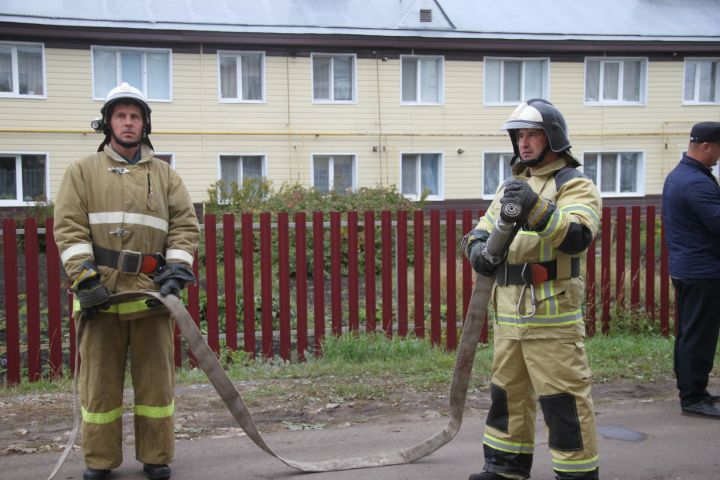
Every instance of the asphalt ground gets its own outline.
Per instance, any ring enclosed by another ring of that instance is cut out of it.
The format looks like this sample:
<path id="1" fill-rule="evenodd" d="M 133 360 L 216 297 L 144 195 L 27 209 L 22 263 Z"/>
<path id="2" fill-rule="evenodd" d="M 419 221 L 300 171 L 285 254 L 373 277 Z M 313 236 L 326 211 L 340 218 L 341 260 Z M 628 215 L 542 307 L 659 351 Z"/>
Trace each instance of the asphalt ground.
<path id="1" fill-rule="evenodd" d="M 720 480 L 720 421 L 681 415 L 677 399 L 665 398 L 658 400 L 617 400 L 596 405 L 600 459 L 600 478 L 606 480 Z M 190 440 L 181 440 L 176 443 L 176 458 L 172 465 L 174 479 L 290 479 L 319 480 L 392 479 L 435 480 L 466 479 L 470 473 L 481 471 L 483 462 L 481 441 L 485 412 L 481 410 L 468 410 L 464 418 L 462 428 L 454 440 L 433 454 L 413 464 L 315 474 L 301 474 L 261 451 L 240 431 L 226 435 Z M 413 445 L 440 430 L 447 422 L 446 417 L 426 418 L 417 417 L 374 424 L 354 424 L 344 427 L 316 430 L 281 431 L 264 435 L 267 442 L 280 456 L 299 461 L 316 461 L 386 452 Z M 59 453 L 39 453 L 0 456 L 0 477 L 5 480 L 46 479 L 58 458 Z M 551 462 L 544 427 L 539 417 L 532 480 L 552 480 Z M 110 475 L 113 480 L 145 479 L 140 464 L 134 460 L 133 446 L 124 448 L 125 462 Z M 80 450 L 72 452 L 56 479 L 82 479 L 84 465 Z"/>

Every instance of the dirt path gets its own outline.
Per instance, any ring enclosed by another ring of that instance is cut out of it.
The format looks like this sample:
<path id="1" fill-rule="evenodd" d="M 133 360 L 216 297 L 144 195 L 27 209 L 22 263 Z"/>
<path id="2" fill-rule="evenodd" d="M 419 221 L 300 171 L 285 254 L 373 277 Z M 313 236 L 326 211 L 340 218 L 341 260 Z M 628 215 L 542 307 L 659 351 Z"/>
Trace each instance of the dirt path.
<path id="1" fill-rule="evenodd" d="M 401 421 L 405 418 L 430 418 L 446 416 L 448 409 L 447 390 L 418 390 L 405 386 L 398 387 L 389 380 L 380 380 L 370 384 L 372 394 L 346 398 L 338 396 L 334 378 L 324 378 L 314 380 L 292 379 L 235 383 L 245 399 L 261 432 L 266 433 L 287 430 L 329 429 L 361 424 L 369 425 Z M 71 393 L 54 394 L 21 395 L 0 397 L 0 456 L 60 451 L 64 447 L 73 424 Z M 200 384 L 177 387 L 175 411 L 176 439 L 196 439 L 232 433 L 240 430 L 211 386 Z M 595 384 L 593 389 L 595 401 L 599 406 L 612 402 L 633 402 L 674 398 L 674 381 L 666 379 L 652 384 L 608 383 Z M 485 388 L 469 391 L 466 408 L 472 411 L 486 411 L 490 406 L 489 391 Z M 126 445 L 134 444 L 131 409 L 127 408 L 124 420 L 124 441 Z M 125 405 L 131 404 L 131 392 L 126 392 Z"/>

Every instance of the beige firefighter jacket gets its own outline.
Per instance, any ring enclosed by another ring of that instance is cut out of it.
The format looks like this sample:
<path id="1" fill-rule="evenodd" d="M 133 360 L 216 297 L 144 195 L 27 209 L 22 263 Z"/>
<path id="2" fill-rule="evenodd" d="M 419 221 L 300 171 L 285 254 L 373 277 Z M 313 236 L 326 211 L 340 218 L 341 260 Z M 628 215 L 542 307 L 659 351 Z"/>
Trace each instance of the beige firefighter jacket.
<path id="1" fill-rule="evenodd" d="M 580 277 L 570 278 L 571 255 L 558 250 L 566 236 L 571 222 L 579 223 L 586 226 L 595 237 L 600 225 L 601 200 L 598 190 L 590 179 L 581 175 L 575 175 L 557 189 L 555 173 L 567 165 L 573 165 L 563 157 L 531 172 L 526 168 L 516 178 L 526 180 L 535 192 L 554 203 L 556 209 L 544 230 L 540 232 L 520 230 L 510 247 L 506 261 L 511 265 L 556 260 L 558 269 L 558 279 L 546 281 L 534 287 L 535 305 L 535 315 L 528 316 L 533 310 L 531 290 L 520 285 L 494 286 L 491 303 L 495 319 L 494 334 L 504 338 L 528 339 L 533 338 L 578 338 L 584 336 L 583 308 L 585 292 L 584 272 L 585 251 L 578 253 L 582 267 Z M 500 211 L 500 200 L 504 192 L 504 185 L 501 185 L 486 213 L 475 228 L 491 232 Z"/>
<path id="2" fill-rule="evenodd" d="M 148 254 L 163 253 L 168 263 L 181 262 L 192 265 L 199 238 L 199 225 L 191 199 L 178 174 L 165 162 L 154 157 L 154 151 L 143 143 L 139 162 L 133 166 L 107 144 L 102 151 L 76 161 L 67 169 L 60 185 L 55 206 L 54 233 L 63 265 L 70 279 L 74 279 L 82 270 L 82 262 L 93 257 L 92 244 L 117 251 L 130 250 Z M 111 267 L 99 266 L 103 284 L 113 293 L 138 290 L 158 290 L 158 285 L 154 283 L 151 276 L 143 273 L 133 274 L 122 273 Z"/>

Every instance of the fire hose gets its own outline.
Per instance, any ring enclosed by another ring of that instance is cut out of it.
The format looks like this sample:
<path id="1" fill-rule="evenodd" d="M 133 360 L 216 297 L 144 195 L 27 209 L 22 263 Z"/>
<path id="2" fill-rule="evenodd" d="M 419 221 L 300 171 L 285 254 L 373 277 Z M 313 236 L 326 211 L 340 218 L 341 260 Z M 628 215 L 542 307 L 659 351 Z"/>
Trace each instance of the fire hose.
<path id="1" fill-rule="evenodd" d="M 113 303 L 119 303 L 142 297 L 148 297 L 158 300 L 165 306 L 176 323 L 192 354 L 238 424 L 247 435 L 259 448 L 289 466 L 303 472 L 326 472 L 412 463 L 436 451 L 454 438 L 461 426 L 467 392 L 482 324 L 485 317 L 495 277 L 477 275 L 463 327 L 449 394 L 449 421 L 445 427 L 424 441 L 413 446 L 386 453 L 314 462 L 295 461 L 278 455 L 265 442 L 240 394 L 226 374 L 214 353 L 207 344 L 189 313 L 179 299 L 173 295 L 162 297 L 157 292 L 141 291 L 120 293 L 112 296 Z M 506 203 L 488 240 L 483 256 L 496 265 L 503 261 L 509 246 L 521 225 L 521 208 L 513 203 Z M 73 407 L 75 414 L 74 427 L 64 451 L 47 480 L 52 480 L 61 467 L 75 442 L 79 429 L 79 419 L 76 390 L 77 371 L 73 388 Z M 79 345 L 82 332 L 82 323 L 77 335 Z"/>

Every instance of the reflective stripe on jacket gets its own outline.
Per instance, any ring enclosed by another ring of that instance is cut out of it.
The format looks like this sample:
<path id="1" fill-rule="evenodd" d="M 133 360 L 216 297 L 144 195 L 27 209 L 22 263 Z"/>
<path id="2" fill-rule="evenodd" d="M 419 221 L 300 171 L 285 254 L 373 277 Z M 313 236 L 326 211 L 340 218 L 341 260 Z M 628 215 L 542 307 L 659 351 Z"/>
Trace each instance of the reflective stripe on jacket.
<path id="1" fill-rule="evenodd" d="M 64 268 L 72 280 L 80 273 L 82 261 L 93 257 L 92 244 L 115 250 L 129 250 L 147 253 L 161 252 L 169 262 L 182 262 L 192 265 L 195 251 L 199 241 L 199 224 L 190 197 L 179 176 L 168 164 L 156 158 L 152 149 L 142 144 L 140 161 L 134 165 L 129 163 L 107 144 L 102 151 L 75 162 L 68 168 L 62 180 L 56 199 L 54 233 Z M 99 266 L 103 282 L 112 293 L 136 290 L 158 290 L 150 275 L 119 273 L 114 267 Z"/>
<path id="2" fill-rule="evenodd" d="M 558 279 L 547 281 L 535 286 L 535 314 L 527 318 L 518 315 L 517 308 L 524 287 L 520 285 L 495 286 L 492 301 L 495 318 L 495 334 L 508 338 L 574 338 L 584 335 L 582 306 L 584 302 L 585 285 L 583 277 L 570 278 L 570 264 L 572 256 L 557 249 L 565 239 L 572 223 L 584 224 L 594 237 L 599 230 L 601 206 L 601 200 L 598 190 L 590 179 L 575 169 L 567 166 L 569 161 L 562 157 L 557 160 L 534 171 L 528 178 L 528 169 L 516 178 L 528 181 L 534 192 L 555 203 L 556 209 L 544 230 L 539 232 L 521 230 L 510 247 L 507 258 L 509 264 L 533 263 L 556 260 L 558 268 Z M 496 219 L 499 214 L 504 188 L 501 184 L 492 203 L 476 228 L 492 231 Z M 519 311 L 526 316 L 532 311 L 530 288 L 526 288 Z M 584 265 L 585 251 L 576 254 Z"/>

